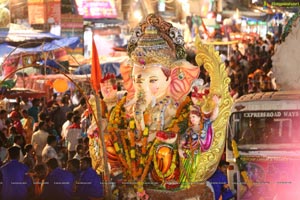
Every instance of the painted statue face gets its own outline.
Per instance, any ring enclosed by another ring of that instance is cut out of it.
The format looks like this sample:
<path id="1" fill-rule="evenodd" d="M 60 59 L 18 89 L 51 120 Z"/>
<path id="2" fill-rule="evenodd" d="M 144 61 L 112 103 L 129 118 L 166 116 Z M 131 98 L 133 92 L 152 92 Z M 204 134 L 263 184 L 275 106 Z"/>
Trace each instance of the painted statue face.
<path id="1" fill-rule="evenodd" d="M 200 123 L 200 116 L 199 116 L 195 114 L 190 114 L 190 120 L 192 125 L 194 126 L 195 125 L 199 125 Z"/>
<path id="2" fill-rule="evenodd" d="M 145 91 L 145 95 L 147 99 L 147 100 L 151 100 L 154 96 L 157 100 L 167 95 L 168 88 L 170 85 L 170 78 L 168 81 L 167 78 L 160 67 L 162 66 L 154 65 L 146 65 L 145 67 L 139 66 L 135 66 L 133 69 L 132 75 L 134 82 L 133 84 L 136 92 L 142 89 Z"/>
<path id="3" fill-rule="evenodd" d="M 108 80 L 104 81 L 104 82 L 100 84 L 101 88 L 101 92 L 104 98 L 104 99 L 108 99 L 112 98 L 116 96 L 117 90 L 113 85 L 110 80 Z"/>

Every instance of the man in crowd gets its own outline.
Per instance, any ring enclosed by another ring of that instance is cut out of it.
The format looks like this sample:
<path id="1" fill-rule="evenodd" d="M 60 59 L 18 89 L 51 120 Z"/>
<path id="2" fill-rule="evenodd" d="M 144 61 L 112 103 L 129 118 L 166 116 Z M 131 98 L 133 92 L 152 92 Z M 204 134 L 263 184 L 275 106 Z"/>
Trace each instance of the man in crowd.
<path id="1" fill-rule="evenodd" d="M 31 178 L 25 174 L 28 172 L 28 167 L 18 161 L 20 156 L 20 148 L 15 146 L 8 148 L 9 162 L 4 165 L 0 168 L 0 182 L 4 183 L 0 186 L 0 192 L 2 199 L 3 200 L 23 200 L 30 199 L 30 195 L 32 195 L 33 191 L 33 186 Z"/>
<path id="2" fill-rule="evenodd" d="M 7 115 L 7 111 L 3 109 L 1 110 L 0 111 L 0 130 L 1 132 L 3 128 L 7 128 L 5 122 L 6 124 Z"/>
<path id="3" fill-rule="evenodd" d="M 33 118 L 36 124 L 38 121 L 39 106 L 40 100 L 38 99 L 33 99 L 32 102 L 32 107 L 28 109 L 28 113 L 32 118 L 33 116 Z"/>
<path id="4" fill-rule="evenodd" d="M 53 135 L 49 135 L 47 139 L 47 144 L 44 148 L 42 152 L 42 160 L 44 163 L 48 160 L 52 158 L 54 158 L 58 159 L 58 156 L 56 151 L 55 148 L 57 144 L 57 141 L 55 136 Z"/>
<path id="5" fill-rule="evenodd" d="M 218 168 L 214 174 L 207 180 L 211 183 L 214 190 L 215 198 L 215 200 L 219 200 L 221 196 L 222 198 L 222 200 L 228 200 L 232 198 L 234 196 L 232 192 L 229 187 L 227 178 L 226 173 L 229 163 L 225 161 L 221 160 L 219 164 Z"/>
<path id="6" fill-rule="evenodd" d="M 33 172 L 36 161 L 35 156 L 35 152 L 33 146 L 30 144 L 26 144 L 24 148 L 26 153 L 24 157 L 23 163 L 28 167 L 30 172 Z"/>
<path id="7" fill-rule="evenodd" d="M 46 200 L 68 200 L 72 198 L 73 196 L 73 188 L 74 184 L 75 184 L 73 175 L 69 172 L 60 168 L 59 168 L 57 159 L 55 158 L 51 158 L 46 162 L 48 169 L 48 174 L 44 181 L 45 183 L 42 189 L 41 195 L 41 199 Z"/>
<path id="8" fill-rule="evenodd" d="M 17 135 L 14 137 L 14 141 L 13 146 L 15 146 L 19 148 L 20 148 L 19 154 L 20 152 L 19 161 L 22 162 L 23 162 L 24 158 L 24 154 L 23 154 L 21 145 L 23 144 L 23 137 L 21 135 Z"/>
<path id="9" fill-rule="evenodd" d="M 81 175 L 77 186 L 77 194 L 80 198 L 82 200 L 87 200 L 92 198 L 96 198 L 100 199 L 103 195 L 103 188 L 102 181 L 100 177 L 92 167 L 91 157 L 85 157 L 80 160 Z"/>
<path id="10" fill-rule="evenodd" d="M 76 115 L 74 116 L 73 117 L 73 123 L 67 128 L 66 135 L 66 140 L 68 143 L 68 159 L 72 159 L 76 153 L 76 148 L 75 150 L 77 143 L 78 145 L 78 139 L 82 138 L 81 137 L 81 130 L 80 123 L 81 117 Z"/>
<path id="11" fill-rule="evenodd" d="M 38 126 L 39 130 L 33 133 L 31 141 L 31 143 L 33 146 L 35 150 L 37 158 L 37 162 L 40 163 L 42 162 L 42 152 L 47 143 L 47 139 L 49 134 L 46 131 L 47 127 L 46 122 L 42 121 L 40 121 Z"/>
<path id="12" fill-rule="evenodd" d="M 26 143 L 30 143 L 31 141 L 32 136 L 33 132 L 34 125 L 35 121 L 34 121 L 33 117 L 32 117 L 28 115 L 28 111 L 24 109 L 23 108 L 22 113 L 23 118 L 21 120 L 22 125 L 26 135 L 25 139 L 26 141 Z"/>
<path id="13" fill-rule="evenodd" d="M 72 173 L 74 177 L 76 182 L 79 181 L 81 171 L 80 170 L 80 160 L 73 158 L 75 159 L 68 160 L 67 163 L 67 170 Z"/>

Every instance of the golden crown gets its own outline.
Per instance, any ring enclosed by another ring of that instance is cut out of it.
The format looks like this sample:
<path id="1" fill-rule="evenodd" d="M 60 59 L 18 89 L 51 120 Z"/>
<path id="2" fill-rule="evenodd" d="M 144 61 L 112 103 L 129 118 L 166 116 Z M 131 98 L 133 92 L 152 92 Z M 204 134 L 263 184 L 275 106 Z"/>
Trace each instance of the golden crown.
<path id="1" fill-rule="evenodd" d="M 173 68 L 172 62 L 173 63 L 177 60 L 183 59 L 187 56 L 184 47 L 184 40 L 182 35 L 180 31 L 171 24 L 165 21 L 159 16 L 154 14 L 149 14 L 146 18 L 144 22 L 140 23 L 138 27 L 135 28 L 131 37 L 129 41 L 128 48 L 128 52 L 129 56 L 133 62 L 141 65 L 152 64 L 161 64 L 166 67 Z"/>

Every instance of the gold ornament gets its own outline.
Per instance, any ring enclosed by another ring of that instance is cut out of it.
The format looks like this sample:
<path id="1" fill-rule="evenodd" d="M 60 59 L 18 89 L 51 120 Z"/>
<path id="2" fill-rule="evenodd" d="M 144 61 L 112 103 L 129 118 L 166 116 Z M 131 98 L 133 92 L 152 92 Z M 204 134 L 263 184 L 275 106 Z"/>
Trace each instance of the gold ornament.
<path id="1" fill-rule="evenodd" d="M 225 66 L 222 62 L 218 52 L 214 50 L 213 46 L 206 45 L 201 42 L 198 36 L 195 44 L 197 49 L 196 62 L 200 67 L 203 63 L 204 67 L 209 74 L 211 82 L 210 85 L 210 91 L 209 95 L 216 95 L 220 98 L 219 107 L 219 111 L 218 116 L 212 124 L 214 132 L 214 136 L 212 144 L 209 150 L 196 155 L 192 170 L 194 175 L 193 176 L 191 182 L 199 182 L 206 181 L 215 171 L 221 158 L 225 144 L 226 132 L 226 126 L 229 118 L 231 107 L 233 102 L 228 89 L 230 81 L 225 70 Z"/>
<path id="2" fill-rule="evenodd" d="M 184 40 L 183 36 L 179 30 L 170 23 L 166 22 L 159 16 L 155 14 L 151 14 L 147 16 L 145 21 L 135 28 L 131 37 L 129 40 L 128 48 L 127 50 L 132 62 L 144 66 L 150 64 L 158 64 L 168 68 L 172 68 L 176 66 L 175 62 L 184 59 L 186 56 L 184 45 Z"/>

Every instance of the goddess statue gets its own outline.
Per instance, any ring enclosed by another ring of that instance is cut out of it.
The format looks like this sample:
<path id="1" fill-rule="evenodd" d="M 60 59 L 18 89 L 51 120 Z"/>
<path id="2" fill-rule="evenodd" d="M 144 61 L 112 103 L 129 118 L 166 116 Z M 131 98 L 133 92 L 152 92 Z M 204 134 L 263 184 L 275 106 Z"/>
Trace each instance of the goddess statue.
<path id="1" fill-rule="evenodd" d="M 193 174 L 192 170 L 193 166 L 194 159 L 197 155 L 210 149 L 212 143 L 213 135 L 212 123 L 217 115 L 218 111 L 218 107 L 217 105 L 219 100 L 217 96 L 214 96 L 212 100 L 208 97 L 209 89 L 203 89 L 206 87 L 201 84 L 201 81 L 197 80 L 193 85 L 191 96 L 192 105 L 190 106 L 189 113 L 189 122 L 188 127 L 185 132 L 181 136 L 178 148 L 180 158 L 181 168 L 180 178 L 181 188 L 185 188 L 189 187 L 190 183 L 190 178 Z"/>
<path id="2" fill-rule="evenodd" d="M 183 37 L 179 30 L 155 14 L 150 14 L 138 27 L 134 29 L 133 34 L 129 41 L 128 50 L 130 62 L 120 68 L 124 86 L 127 93 L 110 112 L 105 140 L 106 147 L 108 152 L 108 159 L 113 175 L 121 175 L 123 180 L 134 184 L 138 199 L 148 199 L 144 185 L 145 181 L 152 183 L 150 187 L 158 186 L 165 189 L 179 188 L 182 183 L 179 175 L 184 171 L 179 157 L 181 148 L 180 142 L 187 130 L 189 122 L 190 107 L 193 103 L 188 96 L 193 82 L 197 79 L 200 71 L 198 66 L 194 66 L 185 60 L 185 53 Z M 207 68 L 209 72 L 217 71 L 212 78 L 212 88 L 198 111 L 207 113 L 202 120 L 209 119 L 216 107 L 221 106 L 227 109 L 222 109 L 220 113 L 224 114 L 222 120 L 230 114 L 223 110 L 229 109 L 230 103 L 228 89 L 229 82 L 226 78 L 225 65 L 219 70 L 221 61 L 211 49 L 203 48 L 203 52 L 198 54 L 205 62 L 210 64 Z M 220 133 L 221 128 L 218 128 L 213 136 L 207 139 L 208 134 L 203 134 L 203 141 L 209 141 L 202 153 L 195 157 L 192 165 L 190 183 L 205 180 L 215 171 L 221 155 L 218 150 L 224 146 L 225 135 Z M 203 131 L 198 122 L 189 130 Z M 219 105 L 214 103 L 215 95 L 222 101 Z M 201 144 L 194 146 L 201 150 Z M 220 124 L 216 118 L 215 123 Z M 224 103 L 224 98 L 229 101 Z M 206 54 L 206 58 L 200 56 Z M 205 165 L 201 167 L 201 161 Z M 210 129 L 214 128 L 209 124 Z M 201 64 L 202 60 L 197 62 Z"/>

